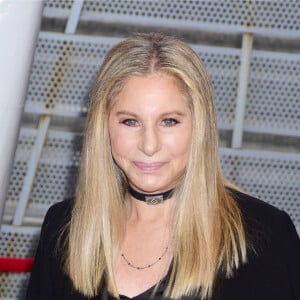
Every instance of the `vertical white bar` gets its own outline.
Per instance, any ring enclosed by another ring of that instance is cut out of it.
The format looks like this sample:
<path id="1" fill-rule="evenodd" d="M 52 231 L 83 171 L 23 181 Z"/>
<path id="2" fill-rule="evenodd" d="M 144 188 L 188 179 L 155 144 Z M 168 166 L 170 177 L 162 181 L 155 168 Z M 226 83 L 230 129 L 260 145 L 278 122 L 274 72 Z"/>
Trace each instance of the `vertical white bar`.
<path id="1" fill-rule="evenodd" d="M 67 24 L 65 29 L 65 33 L 68 34 L 74 34 L 76 31 L 80 15 L 84 0 L 74 0 L 72 6 L 70 14 L 68 18 Z"/>
<path id="2" fill-rule="evenodd" d="M 0 226 L 1 224 L 4 211 L 4 207 L 9 181 L 19 130 L 20 122 L 23 110 L 28 84 L 33 56 L 41 20 L 43 5 L 43 1 L 29 0 L 16 1 L 2 0 L 0 2 L 0 67 Z"/>
<path id="3" fill-rule="evenodd" d="M 250 64 L 252 48 L 253 40 L 253 33 L 244 33 L 243 36 L 242 46 L 241 61 L 239 76 L 237 99 L 235 114 L 235 118 L 232 137 L 232 148 L 239 148 L 242 146 L 243 130 L 243 126 L 245 110 L 247 93 L 248 83 L 250 68 Z"/>
<path id="4" fill-rule="evenodd" d="M 37 135 L 34 147 L 31 154 L 27 171 L 25 176 L 19 201 L 18 205 L 16 209 L 13 221 L 13 225 L 21 225 L 23 221 L 24 214 L 31 191 L 34 179 L 37 169 L 40 157 L 47 134 L 51 118 L 48 116 L 41 116 L 39 126 L 37 130 Z M 84 0 L 74 0 L 73 3 L 69 18 L 68 19 L 65 31 L 66 34 L 74 34 L 76 30 Z"/>
<path id="5" fill-rule="evenodd" d="M 50 116 L 42 116 L 40 119 L 34 146 L 31 152 L 28 164 L 27 169 L 22 188 L 18 204 L 15 213 L 13 221 L 13 225 L 21 225 L 23 221 L 23 218 L 32 187 L 34 179 L 45 141 L 47 136 L 47 132 L 49 127 L 50 121 Z"/>

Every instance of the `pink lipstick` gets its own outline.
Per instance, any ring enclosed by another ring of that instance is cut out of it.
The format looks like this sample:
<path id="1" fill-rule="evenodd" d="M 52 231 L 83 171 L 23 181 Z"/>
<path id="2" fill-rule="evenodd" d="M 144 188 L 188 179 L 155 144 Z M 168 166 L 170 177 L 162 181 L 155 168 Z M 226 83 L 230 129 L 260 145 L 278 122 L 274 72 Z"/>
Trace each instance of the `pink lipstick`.
<path id="1" fill-rule="evenodd" d="M 158 162 L 148 163 L 137 161 L 133 163 L 138 169 L 144 172 L 149 172 L 149 173 L 157 171 L 165 164 L 161 162 Z"/>

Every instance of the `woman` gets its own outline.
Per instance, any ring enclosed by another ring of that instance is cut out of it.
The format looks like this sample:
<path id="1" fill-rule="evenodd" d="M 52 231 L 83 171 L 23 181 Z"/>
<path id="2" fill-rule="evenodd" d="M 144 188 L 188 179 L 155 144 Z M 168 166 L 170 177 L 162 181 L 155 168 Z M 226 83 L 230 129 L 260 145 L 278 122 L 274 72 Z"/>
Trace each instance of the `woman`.
<path id="1" fill-rule="evenodd" d="M 240 192 L 222 176 L 219 163 L 218 140 L 211 83 L 205 68 L 195 53 L 184 42 L 158 34 L 137 34 L 115 46 L 108 54 L 100 70 L 93 91 L 81 161 L 79 180 L 75 200 L 55 204 L 48 212 L 45 219 L 27 294 L 27 299 L 176 299 L 300 299 L 300 242 L 294 227 L 287 214 L 263 202 Z"/>

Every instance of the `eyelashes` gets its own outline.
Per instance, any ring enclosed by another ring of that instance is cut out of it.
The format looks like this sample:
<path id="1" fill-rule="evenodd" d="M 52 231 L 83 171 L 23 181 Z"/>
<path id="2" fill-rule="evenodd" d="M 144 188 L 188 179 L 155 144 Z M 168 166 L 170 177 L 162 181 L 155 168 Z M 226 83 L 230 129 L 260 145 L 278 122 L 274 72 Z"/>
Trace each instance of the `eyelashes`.
<path id="1" fill-rule="evenodd" d="M 165 125 L 165 126 L 170 127 L 172 127 L 178 124 L 179 123 L 176 119 L 172 118 L 167 118 L 169 119 L 164 119 L 163 122 Z"/>
<path id="2" fill-rule="evenodd" d="M 171 127 L 175 126 L 179 123 L 180 123 L 179 121 L 173 118 L 162 119 L 161 124 L 165 127 Z M 127 119 L 120 121 L 120 123 L 125 125 L 129 127 L 139 127 L 140 125 L 140 124 L 137 120 L 133 119 Z"/>
<path id="3" fill-rule="evenodd" d="M 138 125 L 138 121 L 133 119 L 126 119 L 120 122 L 121 123 L 125 125 L 131 127 L 137 127 Z"/>

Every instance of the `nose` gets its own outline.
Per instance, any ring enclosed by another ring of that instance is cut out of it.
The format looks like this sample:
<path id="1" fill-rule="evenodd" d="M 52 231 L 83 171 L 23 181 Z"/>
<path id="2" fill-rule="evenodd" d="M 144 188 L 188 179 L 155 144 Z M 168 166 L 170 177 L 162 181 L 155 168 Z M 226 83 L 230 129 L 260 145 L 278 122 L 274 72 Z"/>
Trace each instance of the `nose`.
<path id="1" fill-rule="evenodd" d="M 143 152 L 148 156 L 152 156 L 157 152 L 159 151 L 161 147 L 161 143 L 159 133 L 157 129 L 153 127 L 144 127 L 142 132 L 141 134 L 139 146 L 140 150 Z"/>

